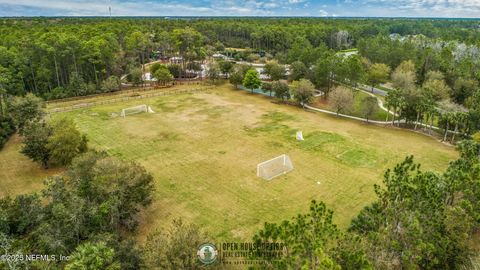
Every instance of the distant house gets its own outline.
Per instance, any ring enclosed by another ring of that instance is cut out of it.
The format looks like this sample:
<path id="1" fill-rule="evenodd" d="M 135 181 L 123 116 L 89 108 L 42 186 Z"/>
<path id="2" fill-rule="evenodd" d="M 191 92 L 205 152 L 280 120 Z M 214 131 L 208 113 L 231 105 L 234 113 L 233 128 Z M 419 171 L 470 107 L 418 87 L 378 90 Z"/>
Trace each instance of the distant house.
<path id="1" fill-rule="evenodd" d="M 389 36 L 391 40 L 395 40 L 404 41 L 405 39 L 406 38 L 397 33 L 393 33 L 389 35 Z"/>
<path id="2" fill-rule="evenodd" d="M 157 81 L 157 79 L 152 77 L 151 73 L 150 72 L 146 72 L 148 73 L 145 73 L 142 77 L 144 81 Z"/>
<path id="3" fill-rule="evenodd" d="M 224 55 L 219 53 L 216 53 L 212 55 L 213 58 L 218 59 L 227 59 L 227 56 Z"/>
<path id="4" fill-rule="evenodd" d="M 269 80 L 270 78 L 269 76 L 264 73 L 264 67 L 254 67 L 254 68 L 259 74 L 260 79 L 263 80 Z"/>
<path id="5" fill-rule="evenodd" d="M 351 56 L 356 55 L 358 54 L 358 50 L 356 49 L 349 49 L 351 50 L 346 50 L 337 52 L 337 55 L 342 56 L 342 57 L 347 58 Z"/>
<path id="6" fill-rule="evenodd" d="M 231 57 L 230 57 L 227 55 L 225 55 L 220 53 L 216 53 L 212 55 L 213 58 L 217 60 L 233 61 L 235 59 Z"/>
<path id="7" fill-rule="evenodd" d="M 183 61 L 183 57 L 171 57 L 169 60 L 171 64 L 181 64 Z"/>

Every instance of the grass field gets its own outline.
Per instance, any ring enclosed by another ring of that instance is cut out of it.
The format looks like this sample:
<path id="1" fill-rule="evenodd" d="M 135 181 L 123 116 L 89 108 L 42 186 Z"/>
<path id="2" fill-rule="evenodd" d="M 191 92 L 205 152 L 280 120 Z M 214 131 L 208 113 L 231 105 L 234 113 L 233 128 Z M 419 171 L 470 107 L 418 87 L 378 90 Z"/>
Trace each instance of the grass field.
<path id="1" fill-rule="evenodd" d="M 45 170 L 41 168 L 41 166 L 31 161 L 19 152 L 21 148 L 21 141 L 19 136 L 16 135 L 11 138 L 0 152 L 0 198 L 8 195 L 12 196 L 38 190 L 43 187 L 43 180 L 48 177 L 59 173 L 63 170 L 59 169 L 53 169 Z"/>
<path id="2" fill-rule="evenodd" d="M 234 90 L 229 86 L 222 86 L 208 92 L 161 97 L 132 101 L 58 114 L 53 116 L 73 118 L 81 130 L 87 134 L 92 147 L 105 150 L 118 157 L 138 162 L 154 175 L 156 186 L 155 202 L 144 214 L 140 230 L 141 238 L 152 229 L 164 225 L 174 217 L 180 217 L 198 224 L 219 240 L 248 240 L 266 221 L 274 222 L 289 218 L 307 210 L 310 200 L 315 199 L 325 201 L 329 207 L 335 211 L 334 220 L 344 228 L 361 208 L 374 199 L 373 184 L 381 182 L 384 171 L 402 160 L 407 155 L 413 154 L 424 168 L 439 170 L 444 168 L 448 162 L 458 156 L 454 149 L 425 136 L 404 130 L 387 127 L 380 127 L 306 111 L 296 107 L 275 104 L 267 97 Z M 31 169 L 32 164 L 13 150 L 17 150 L 19 142 L 11 142 L 0 154 L 0 162 L 12 159 L 10 163 L 3 165 L 0 174 L 0 184 L 2 188 L 12 186 L 36 189 L 45 173 Z M 287 175 L 266 181 L 256 177 L 256 164 L 284 153 L 288 154 L 293 162 L 295 169 Z M 112 118 L 111 113 L 137 104 L 148 104 L 155 110 L 156 114 L 140 114 L 123 118 Z M 295 141 L 296 130 L 302 130 L 305 138 L 303 142 Z"/>

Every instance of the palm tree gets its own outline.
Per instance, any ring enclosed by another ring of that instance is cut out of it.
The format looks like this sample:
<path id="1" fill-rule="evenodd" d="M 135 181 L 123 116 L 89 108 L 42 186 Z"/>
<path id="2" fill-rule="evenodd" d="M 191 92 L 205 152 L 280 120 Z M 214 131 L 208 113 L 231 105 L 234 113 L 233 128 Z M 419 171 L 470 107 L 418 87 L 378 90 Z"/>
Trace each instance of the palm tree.
<path id="1" fill-rule="evenodd" d="M 442 141 L 446 141 L 447 139 L 449 129 L 450 125 L 451 120 L 452 122 L 452 117 L 453 113 L 451 112 L 443 112 L 441 115 L 441 117 L 445 123 L 445 128 L 444 135 Z"/>
<path id="2" fill-rule="evenodd" d="M 433 125 L 435 117 L 436 116 L 438 115 L 438 111 L 434 102 L 432 102 L 428 104 L 425 114 L 426 116 L 425 122 L 426 120 L 428 131 L 429 129 L 429 134 L 432 134 Z"/>
<path id="3" fill-rule="evenodd" d="M 428 91 L 421 91 L 417 100 L 415 103 L 415 108 L 417 112 L 416 120 L 414 129 L 417 130 L 417 128 L 418 124 L 424 125 L 423 124 L 423 120 L 427 123 L 426 127 L 428 124 L 428 120 L 435 114 L 436 110 L 435 105 L 436 107 L 435 101 L 430 92 Z M 432 126 L 433 124 L 433 117 L 432 120 Z"/>
<path id="4" fill-rule="evenodd" d="M 468 117 L 468 114 L 464 111 L 459 111 L 455 113 L 454 113 L 453 117 L 455 125 L 454 131 L 451 139 L 451 143 L 453 143 L 455 139 L 455 135 L 458 133 L 459 129 L 459 125 L 460 125 L 464 124 Z"/>
<path id="5" fill-rule="evenodd" d="M 427 107 L 427 102 L 428 102 L 425 96 L 423 95 L 422 94 L 415 104 L 416 115 L 416 119 L 414 127 L 414 130 L 417 130 L 418 125 L 421 120 L 424 116 L 425 111 L 426 113 Z"/>
<path id="6" fill-rule="evenodd" d="M 401 106 L 403 102 L 403 98 L 400 91 L 397 89 L 392 89 L 394 90 L 390 91 L 385 100 L 386 100 L 386 104 L 388 108 L 393 108 L 393 116 L 392 125 L 394 125 L 398 109 L 402 107 Z"/>
<path id="7" fill-rule="evenodd" d="M 466 109 L 462 106 L 447 100 L 440 102 L 440 107 L 439 109 L 442 119 L 445 123 L 445 130 L 443 138 L 443 141 L 447 141 L 449 129 L 451 125 L 455 125 L 455 129 L 451 141 L 453 142 L 455 135 L 458 131 L 459 124 L 465 120 L 466 116 Z"/>

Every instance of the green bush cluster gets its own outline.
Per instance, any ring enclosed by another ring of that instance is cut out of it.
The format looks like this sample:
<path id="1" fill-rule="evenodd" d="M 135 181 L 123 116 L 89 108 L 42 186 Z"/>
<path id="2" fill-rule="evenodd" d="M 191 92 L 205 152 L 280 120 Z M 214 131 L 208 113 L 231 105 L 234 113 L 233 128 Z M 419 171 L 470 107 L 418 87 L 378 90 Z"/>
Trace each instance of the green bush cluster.
<path id="1" fill-rule="evenodd" d="M 2 117 L 4 118 L 0 118 L 0 150 L 2 149 L 4 145 L 7 141 L 9 137 L 15 133 L 15 126 L 13 121 L 11 117 Z"/>

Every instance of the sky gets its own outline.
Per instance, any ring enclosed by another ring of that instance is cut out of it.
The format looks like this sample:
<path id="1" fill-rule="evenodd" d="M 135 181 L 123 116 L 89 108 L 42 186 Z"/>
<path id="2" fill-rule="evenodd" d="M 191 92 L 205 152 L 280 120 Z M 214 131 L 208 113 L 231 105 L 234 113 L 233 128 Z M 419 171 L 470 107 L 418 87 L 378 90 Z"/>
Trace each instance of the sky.
<path id="1" fill-rule="evenodd" d="M 108 6 L 111 4 L 112 16 L 289 16 L 342 17 L 346 16 L 363 17 L 440 17 L 463 18 L 480 18 L 480 0 L 265 0 L 179 0 L 96 0 L 0 0 L 0 16 L 108 16 Z"/>

